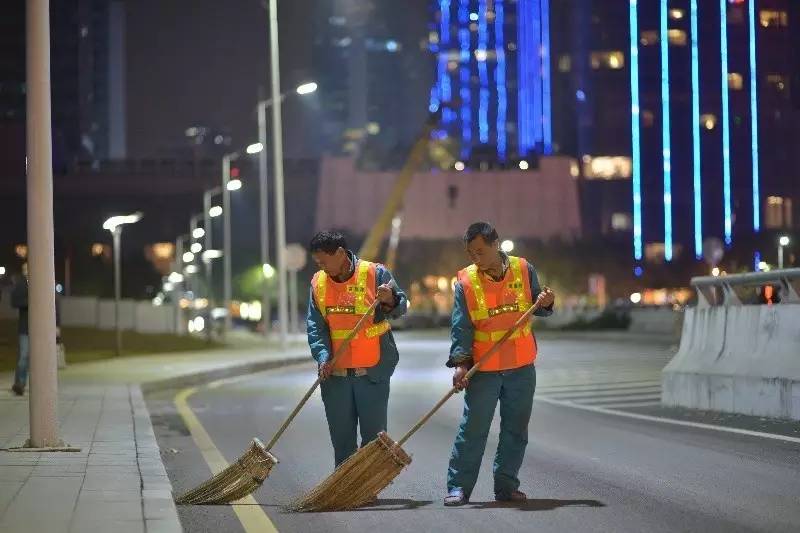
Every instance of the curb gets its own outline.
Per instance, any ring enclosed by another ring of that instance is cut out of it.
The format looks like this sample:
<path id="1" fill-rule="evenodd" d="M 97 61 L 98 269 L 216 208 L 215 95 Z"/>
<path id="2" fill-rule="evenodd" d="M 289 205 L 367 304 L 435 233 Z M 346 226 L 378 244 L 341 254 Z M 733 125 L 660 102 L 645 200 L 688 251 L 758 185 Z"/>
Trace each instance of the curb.
<path id="1" fill-rule="evenodd" d="M 284 367 L 313 361 L 308 353 L 304 351 L 304 355 L 294 355 L 280 359 L 276 359 L 265 361 L 259 361 L 236 365 L 232 365 L 201 372 L 187 374 L 166 379 L 144 382 L 139 384 L 143 394 L 147 394 L 165 390 L 189 387 L 221 379 Z"/>

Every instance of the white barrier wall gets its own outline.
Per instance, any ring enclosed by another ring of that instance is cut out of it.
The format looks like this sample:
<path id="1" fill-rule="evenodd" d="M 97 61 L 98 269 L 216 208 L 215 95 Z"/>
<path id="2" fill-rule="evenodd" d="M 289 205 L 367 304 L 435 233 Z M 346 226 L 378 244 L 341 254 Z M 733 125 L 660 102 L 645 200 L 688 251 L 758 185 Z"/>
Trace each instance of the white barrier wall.
<path id="1" fill-rule="evenodd" d="M 115 308 L 113 300 L 103 300 L 93 297 L 61 297 L 59 301 L 61 322 L 63 326 L 95 328 L 112 331 L 115 327 Z M 120 321 L 122 330 L 130 330 L 142 333 L 176 333 L 176 314 L 174 306 L 155 306 L 149 301 L 139 301 L 122 299 L 120 303 Z"/>
<path id="2" fill-rule="evenodd" d="M 96 327 L 98 320 L 98 299 L 93 297 L 65 297 L 59 299 L 60 317 L 62 326 L 83 327 Z"/>
<path id="3" fill-rule="evenodd" d="M 692 308 L 686 309 L 679 351 L 662 372 L 662 405 L 677 406 L 800 420 L 800 305 L 784 304 L 780 305 L 740 305 Z"/>

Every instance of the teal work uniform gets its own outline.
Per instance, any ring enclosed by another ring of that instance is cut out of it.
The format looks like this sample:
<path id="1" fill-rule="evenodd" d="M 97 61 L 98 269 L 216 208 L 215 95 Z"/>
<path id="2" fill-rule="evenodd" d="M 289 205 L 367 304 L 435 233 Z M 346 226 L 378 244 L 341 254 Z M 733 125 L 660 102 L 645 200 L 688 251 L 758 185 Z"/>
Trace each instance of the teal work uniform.
<path id="1" fill-rule="evenodd" d="M 501 417 L 499 441 L 493 465 L 495 496 L 506 498 L 520 487 L 520 482 L 517 476 L 523 460 L 528 440 L 528 424 L 531 414 L 536 382 L 536 367 L 531 364 L 516 369 L 496 371 L 479 371 L 471 378 L 465 391 L 463 415 L 450 457 L 447 479 L 448 493 L 454 489 L 461 489 L 468 500 L 476 483 L 492 420 L 499 400 Z M 453 367 L 460 363 L 472 363 L 472 349 L 475 328 L 470 318 L 463 287 L 456 282 L 453 312 L 451 318 L 451 349 L 447 367 Z M 534 301 L 541 290 L 536 272 L 532 265 L 528 261 L 529 279 Z M 535 315 L 543 317 L 552 315 L 552 307 L 536 311 Z"/>
<path id="2" fill-rule="evenodd" d="M 399 359 L 399 355 L 392 332 L 390 331 L 380 337 L 380 358 L 377 365 L 367 368 L 365 375 L 357 376 L 351 370 L 346 377 L 332 375 L 321 384 L 321 392 L 337 467 L 357 450 L 357 429 L 360 425 L 361 446 L 375 439 L 380 431 L 386 431 L 390 380 Z M 307 316 L 307 336 L 313 358 L 321 365 L 333 356 L 329 328 L 315 301 L 312 288 L 310 292 Z M 375 315 L 375 323 L 402 316 L 407 311 L 407 297 L 394 280 L 390 271 L 378 263 L 376 267 L 376 287 L 385 284 L 391 285 L 395 297 L 394 306 L 389 309 L 378 306 Z M 358 259 L 353 252 L 347 251 L 352 263 L 356 264 Z"/>

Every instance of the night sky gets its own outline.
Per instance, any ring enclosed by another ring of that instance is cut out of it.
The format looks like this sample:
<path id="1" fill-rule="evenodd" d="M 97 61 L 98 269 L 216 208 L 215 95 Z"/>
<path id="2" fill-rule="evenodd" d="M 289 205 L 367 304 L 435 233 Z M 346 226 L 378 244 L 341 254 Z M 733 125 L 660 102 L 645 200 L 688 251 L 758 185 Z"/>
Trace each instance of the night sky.
<path id="1" fill-rule="evenodd" d="M 190 1 L 164 0 L 138 0 L 127 4 L 127 67 L 128 156 L 134 158 L 168 154 L 178 147 L 188 145 L 183 133 L 188 126 L 205 125 L 214 128 L 230 128 L 234 148 L 252 142 L 256 135 L 255 108 L 260 85 L 268 89 L 268 18 L 261 0 L 194 0 Z M 311 12 L 314 0 L 279 1 L 279 13 L 282 83 L 284 90 L 310 77 L 311 47 Z M 300 148 L 287 141 L 288 154 Z"/>

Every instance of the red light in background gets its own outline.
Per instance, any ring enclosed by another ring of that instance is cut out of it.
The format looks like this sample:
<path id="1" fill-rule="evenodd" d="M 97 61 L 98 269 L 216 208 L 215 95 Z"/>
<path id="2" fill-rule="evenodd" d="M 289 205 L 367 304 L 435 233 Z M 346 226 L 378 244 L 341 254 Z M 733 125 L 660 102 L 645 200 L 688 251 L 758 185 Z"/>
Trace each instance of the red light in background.
<path id="1" fill-rule="evenodd" d="M 232 167 L 230 170 L 230 174 L 231 178 L 238 178 L 240 174 L 240 172 L 239 168 L 235 167 Z"/>

